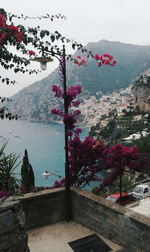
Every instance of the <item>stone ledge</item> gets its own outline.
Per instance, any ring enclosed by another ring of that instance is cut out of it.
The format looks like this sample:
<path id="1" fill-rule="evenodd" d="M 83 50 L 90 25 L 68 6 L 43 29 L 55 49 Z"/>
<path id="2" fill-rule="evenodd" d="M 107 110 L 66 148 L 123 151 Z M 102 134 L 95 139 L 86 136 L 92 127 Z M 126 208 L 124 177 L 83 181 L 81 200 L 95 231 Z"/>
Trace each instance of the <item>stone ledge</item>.
<path id="1" fill-rule="evenodd" d="M 19 200 L 24 200 L 28 199 L 32 197 L 32 199 L 43 196 L 44 198 L 44 194 L 47 198 L 47 195 L 51 195 L 55 193 L 57 193 L 65 190 L 64 189 L 63 187 L 61 188 L 56 188 L 45 190 L 40 191 L 36 192 L 33 192 L 29 193 L 19 196 L 15 197 Z"/>
<path id="2" fill-rule="evenodd" d="M 143 223 L 144 224 L 148 225 L 150 228 L 150 218 L 144 216 L 140 214 L 135 212 L 131 209 L 126 208 L 128 207 L 123 207 L 119 205 L 109 201 L 104 198 L 100 196 L 98 196 L 94 194 L 83 190 L 79 188 L 73 187 L 75 188 L 71 188 L 72 192 L 76 193 L 76 194 L 88 199 L 92 202 L 94 202 L 101 205 L 106 207 L 106 208 L 110 209 L 115 212 L 122 215 L 125 215 L 139 222 L 139 221 Z"/>
<path id="3" fill-rule="evenodd" d="M 107 238 L 119 244 L 124 247 L 133 251 L 140 251 L 149 252 L 150 228 L 150 219 L 134 212 L 135 211 L 129 209 L 110 202 L 105 199 L 91 193 L 82 190 L 78 188 L 72 188 L 72 199 L 73 219 L 79 223 L 85 226 L 98 233 L 103 235 Z"/>

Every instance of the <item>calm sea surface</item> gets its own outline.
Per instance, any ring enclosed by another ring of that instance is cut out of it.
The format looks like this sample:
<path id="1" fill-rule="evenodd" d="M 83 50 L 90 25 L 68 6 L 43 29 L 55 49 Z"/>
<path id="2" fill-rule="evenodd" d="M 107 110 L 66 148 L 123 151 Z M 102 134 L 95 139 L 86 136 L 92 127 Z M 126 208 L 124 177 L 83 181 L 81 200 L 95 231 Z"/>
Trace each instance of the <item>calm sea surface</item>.
<path id="1" fill-rule="evenodd" d="M 6 153 L 15 152 L 20 155 L 19 161 L 23 159 L 24 151 L 26 148 L 28 152 L 29 161 L 34 169 L 35 179 L 36 185 L 41 186 L 48 186 L 53 184 L 56 179 L 54 175 L 46 179 L 41 175 L 45 170 L 50 171 L 56 174 L 64 176 L 64 130 L 63 125 L 56 123 L 48 123 L 50 124 L 28 122 L 24 120 L 11 120 L 13 121 L 5 120 L 0 120 L 0 147 L 4 142 L 8 141 L 6 149 Z M 82 135 L 82 137 L 86 136 L 87 132 L 84 128 Z M 16 169 L 19 173 L 21 165 Z"/>

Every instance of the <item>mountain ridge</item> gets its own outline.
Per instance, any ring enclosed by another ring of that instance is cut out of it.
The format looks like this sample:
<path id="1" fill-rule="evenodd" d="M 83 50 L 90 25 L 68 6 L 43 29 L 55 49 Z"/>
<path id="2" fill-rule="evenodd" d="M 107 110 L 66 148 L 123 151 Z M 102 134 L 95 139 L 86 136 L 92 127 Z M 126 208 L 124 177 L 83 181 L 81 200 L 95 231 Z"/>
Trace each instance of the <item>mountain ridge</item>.
<path id="1" fill-rule="evenodd" d="M 88 62 L 87 67 L 79 67 L 75 66 L 72 62 L 67 63 L 67 85 L 73 85 L 80 84 L 84 89 L 84 93 L 95 96 L 98 92 L 100 95 L 104 93 L 112 92 L 117 89 L 125 88 L 140 74 L 147 70 L 150 66 L 150 46 L 146 46 L 129 44 L 116 41 L 101 40 L 98 42 L 89 42 L 86 47 L 87 49 L 92 51 L 95 55 L 97 53 L 99 54 L 108 53 L 114 56 L 114 57 L 118 62 L 115 67 L 103 66 L 100 68 L 97 67 L 97 62 L 93 59 L 89 59 Z M 59 106 L 59 102 L 54 99 L 52 92 L 50 90 L 51 85 L 55 84 L 59 84 L 59 78 L 58 69 L 55 69 L 52 73 L 40 81 L 37 81 L 29 86 L 21 90 L 16 94 L 12 96 L 13 102 L 11 105 L 11 110 L 16 113 L 22 115 L 23 118 L 31 118 L 31 119 L 48 121 L 53 119 L 49 112 L 51 108 L 55 106 Z M 82 55 L 78 50 L 73 56 Z"/>

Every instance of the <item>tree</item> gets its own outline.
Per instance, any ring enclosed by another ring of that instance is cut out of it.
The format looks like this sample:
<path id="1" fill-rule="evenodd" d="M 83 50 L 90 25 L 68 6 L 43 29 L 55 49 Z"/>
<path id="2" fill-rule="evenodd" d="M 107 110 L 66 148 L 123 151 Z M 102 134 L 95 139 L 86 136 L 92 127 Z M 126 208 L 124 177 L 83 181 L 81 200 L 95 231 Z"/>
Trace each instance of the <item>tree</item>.
<path id="1" fill-rule="evenodd" d="M 35 179 L 33 169 L 30 163 L 29 165 L 29 181 L 32 189 L 33 188 L 35 187 Z"/>
<path id="2" fill-rule="evenodd" d="M 22 185 L 24 190 L 28 192 L 35 186 L 34 178 L 34 174 L 31 164 L 29 163 L 28 154 L 27 150 L 25 149 L 23 160 L 23 165 L 22 163 L 21 171 Z"/>
<path id="3" fill-rule="evenodd" d="M 104 169 L 108 171 L 108 175 L 100 184 L 100 190 L 106 186 L 106 185 L 111 184 L 114 179 L 119 178 L 119 186 L 118 190 L 120 191 L 120 198 L 122 195 L 122 177 L 125 172 L 133 173 L 134 175 L 135 171 L 139 172 L 147 168 L 148 168 L 149 163 L 146 155 L 138 150 L 138 148 L 134 146 L 130 147 L 124 146 L 120 144 L 116 144 L 116 145 L 110 147 L 109 149 L 105 150 L 104 162 L 103 169 Z"/>

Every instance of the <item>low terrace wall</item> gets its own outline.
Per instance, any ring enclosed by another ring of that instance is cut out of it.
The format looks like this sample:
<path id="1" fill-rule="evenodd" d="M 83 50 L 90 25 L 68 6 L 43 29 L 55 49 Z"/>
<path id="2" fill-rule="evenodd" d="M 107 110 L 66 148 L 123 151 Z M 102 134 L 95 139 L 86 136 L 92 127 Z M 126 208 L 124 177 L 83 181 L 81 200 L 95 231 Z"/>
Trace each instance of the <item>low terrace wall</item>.
<path id="1" fill-rule="evenodd" d="M 109 239 L 127 248 L 127 251 L 150 252 L 150 219 L 138 214 L 131 210 L 108 201 L 103 198 L 77 188 L 72 188 L 72 202 L 73 220 L 85 226 L 98 233 L 103 235 Z"/>
<path id="2" fill-rule="evenodd" d="M 60 188 L 56 189 L 51 189 L 39 192 L 26 194 L 23 196 L 18 197 L 19 200 L 21 200 L 24 212 L 25 212 L 26 218 L 26 228 L 29 229 L 45 225 L 56 223 L 65 219 L 65 193 L 64 188 Z"/>

